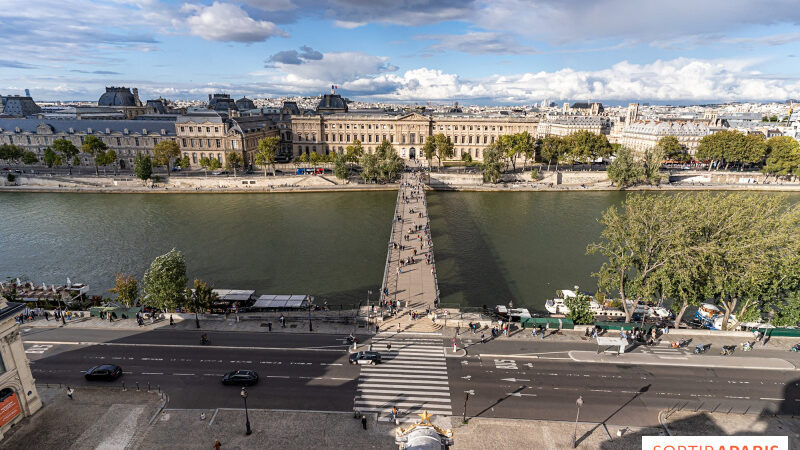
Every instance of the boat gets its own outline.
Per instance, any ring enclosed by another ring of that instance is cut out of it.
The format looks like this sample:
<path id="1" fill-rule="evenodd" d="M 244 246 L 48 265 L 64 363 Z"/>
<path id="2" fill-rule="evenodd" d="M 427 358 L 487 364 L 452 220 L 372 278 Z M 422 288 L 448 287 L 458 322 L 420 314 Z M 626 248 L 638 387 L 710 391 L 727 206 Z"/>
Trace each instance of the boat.
<path id="1" fill-rule="evenodd" d="M 22 282 L 18 277 L 16 281 L 0 282 L 0 294 L 4 294 L 9 295 L 13 293 L 24 302 L 37 302 L 41 300 L 66 302 L 68 304 L 81 299 L 85 299 L 89 289 L 88 285 L 81 283 L 72 283 L 68 277 L 65 285 L 48 285 L 45 283 L 39 286 L 29 281 Z"/>
<path id="2" fill-rule="evenodd" d="M 659 306 L 654 306 L 648 305 L 640 301 L 636 306 L 633 315 L 643 316 L 647 318 L 664 319 L 668 319 L 672 317 L 672 313 L 669 309 Z"/>
<path id="3" fill-rule="evenodd" d="M 705 327 L 714 330 L 722 330 L 722 322 L 724 318 L 724 312 L 715 305 L 708 303 L 703 303 L 698 307 L 694 317 Z M 738 323 L 738 320 L 735 314 L 730 314 L 728 320 L 728 330 L 732 329 L 736 327 Z"/>
<path id="4" fill-rule="evenodd" d="M 569 314 L 570 310 L 566 305 L 565 300 L 571 298 L 576 298 L 579 291 L 577 285 L 573 290 L 565 289 L 556 291 L 557 297 L 546 301 L 545 305 L 545 309 L 552 314 L 557 315 L 564 315 Z M 580 293 L 586 295 L 590 298 L 589 309 L 596 316 L 614 318 L 625 317 L 625 311 L 610 306 L 610 301 L 607 301 L 603 304 L 598 303 L 592 295 L 584 293 Z"/>
<path id="5" fill-rule="evenodd" d="M 532 317 L 528 309 L 524 308 L 509 308 L 500 304 L 495 307 L 495 312 L 500 319 L 504 320 L 508 320 L 512 322 L 518 322 L 526 318 L 530 318 Z"/>

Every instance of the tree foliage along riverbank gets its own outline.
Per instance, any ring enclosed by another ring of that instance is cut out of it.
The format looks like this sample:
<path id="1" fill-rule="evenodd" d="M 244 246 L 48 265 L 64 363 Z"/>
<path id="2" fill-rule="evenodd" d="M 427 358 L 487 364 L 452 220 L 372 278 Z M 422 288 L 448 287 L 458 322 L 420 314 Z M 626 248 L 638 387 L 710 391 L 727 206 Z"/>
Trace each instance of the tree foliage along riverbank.
<path id="1" fill-rule="evenodd" d="M 795 238 L 800 230 L 800 205 L 790 204 L 786 196 L 751 193 L 704 193 L 647 195 L 639 193 L 629 194 L 621 207 L 613 206 L 606 210 L 599 221 L 604 227 L 599 241 L 588 245 L 587 253 L 603 255 L 606 259 L 596 274 L 600 291 L 619 294 L 628 322 L 638 301 L 672 299 L 678 325 L 688 306 L 706 302 L 719 304 L 724 311 L 723 330 L 731 313 L 737 313 L 739 318 L 758 318 L 764 313 L 784 317 L 783 325 L 795 325 L 800 284 L 800 240 Z"/>

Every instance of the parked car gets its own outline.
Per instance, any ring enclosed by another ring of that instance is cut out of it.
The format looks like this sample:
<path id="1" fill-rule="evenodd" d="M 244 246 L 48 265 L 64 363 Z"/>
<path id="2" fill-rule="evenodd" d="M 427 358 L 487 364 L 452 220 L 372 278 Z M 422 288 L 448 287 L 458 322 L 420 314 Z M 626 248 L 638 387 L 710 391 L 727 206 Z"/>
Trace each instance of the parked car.
<path id="1" fill-rule="evenodd" d="M 350 355 L 349 360 L 349 364 L 377 364 L 381 362 L 381 354 L 377 352 L 369 351 L 361 351 Z"/>
<path id="2" fill-rule="evenodd" d="M 228 171 L 222 170 L 216 170 L 211 172 L 212 175 L 227 175 L 228 173 Z"/>
<path id="3" fill-rule="evenodd" d="M 237 385 L 248 386 L 253 385 L 257 383 L 259 378 L 257 372 L 250 370 L 235 370 L 225 374 L 222 379 L 222 383 L 226 385 Z"/>
<path id="4" fill-rule="evenodd" d="M 88 380 L 99 380 L 112 381 L 121 376 L 123 372 L 120 366 L 109 364 L 93 366 L 85 372 L 85 378 Z"/>

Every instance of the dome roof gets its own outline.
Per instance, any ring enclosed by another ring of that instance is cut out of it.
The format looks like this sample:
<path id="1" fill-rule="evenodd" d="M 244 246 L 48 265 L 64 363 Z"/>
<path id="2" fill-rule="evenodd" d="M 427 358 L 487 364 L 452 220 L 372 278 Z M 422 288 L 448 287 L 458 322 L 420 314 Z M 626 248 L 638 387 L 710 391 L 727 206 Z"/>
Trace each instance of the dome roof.
<path id="1" fill-rule="evenodd" d="M 123 87 L 106 87 L 106 92 L 102 94 L 98 102 L 98 106 L 138 106 L 136 98 L 129 88 Z"/>
<path id="2" fill-rule="evenodd" d="M 256 106 L 253 101 L 245 97 L 242 98 L 237 100 L 236 101 L 235 103 L 238 108 L 241 111 L 256 109 Z"/>
<path id="3" fill-rule="evenodd" d="M 346 103 L 340 95 L 336 94 L 326 94 L 321 98 L 317 108 L 317 112 L 347 112 L 348 108 Z"/>

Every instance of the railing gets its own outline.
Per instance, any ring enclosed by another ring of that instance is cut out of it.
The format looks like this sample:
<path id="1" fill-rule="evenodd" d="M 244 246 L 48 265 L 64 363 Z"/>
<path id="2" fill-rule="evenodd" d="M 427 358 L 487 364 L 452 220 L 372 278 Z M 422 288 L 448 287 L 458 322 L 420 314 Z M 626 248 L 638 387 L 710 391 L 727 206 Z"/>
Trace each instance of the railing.
<path id="1" fill-rule="evenodd" d="M 392 244 L 394 240 L 395 228 L 397 225 L 397 218 L 401 203 L 402 185 L 398 190 L 396 204 L 393 216 L 389 239 L 387 246 L 387 253 L 383 278 L 379 295 L 379 299 L 383 298 L 385 292 L 387 287 L 387 282 L 389 269 L 389 265 L 393 249 Z M 395 279 L 395 292 L 397 289 L 397 282 Z"/>

